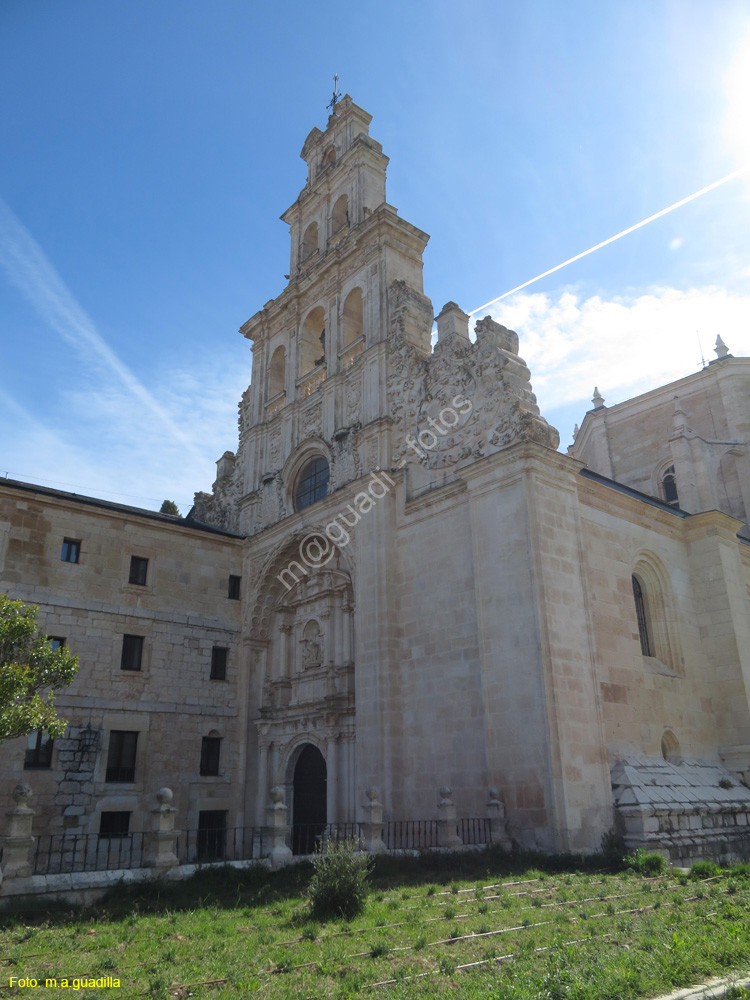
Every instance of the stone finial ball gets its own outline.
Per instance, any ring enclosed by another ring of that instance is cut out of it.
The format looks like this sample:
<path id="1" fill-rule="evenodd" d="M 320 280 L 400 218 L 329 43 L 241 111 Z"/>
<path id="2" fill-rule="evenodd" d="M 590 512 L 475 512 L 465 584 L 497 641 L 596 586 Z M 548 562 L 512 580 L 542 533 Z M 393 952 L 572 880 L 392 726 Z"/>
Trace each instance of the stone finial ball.
<path id="1" fill-rule="evenodd" d="M 488 790 L 488 795 L 491 800 L 499 800 L 499 791 L 497 787 L 491 786 Z"/>
<path id="2" fill-rule="evenodd" d="M 169 805 L 172 801 L 174 796 L 173 792 L 170 788 L 165 786 L 159 789 L 156 796 L 158 802 L 163 806 Z"/>
<path id="3" fill-rule="evenodd" d="M 373 802 L 378 799 L 379 793 L 379 789 L 377 785 L 372 785 L 367 788 L 365 793 L 368 799 Z"/>
<path id="4" fill-rule="evenodd" d="M 28 783 L 22 782 L 16 785 L 12 793 L 12 797 L 17 805 L 26 805 L 28 800 L 33 794 L 31 786 Z"/>
<path id="5" fill-rule="evenodd" d="M 443 786 L 439 789 L 439 793 L 442 799 L 449 799 L 452 793 L 452 789 L 448 786 Z"/>
<path id="6" fill-rule="evenodd" d="M 270 795 L 271 801 L 275 804 L 279 804 L 283 802 L 284 794 L 283 788 L 279 786 L 274 786 L 270 791 Z"/>

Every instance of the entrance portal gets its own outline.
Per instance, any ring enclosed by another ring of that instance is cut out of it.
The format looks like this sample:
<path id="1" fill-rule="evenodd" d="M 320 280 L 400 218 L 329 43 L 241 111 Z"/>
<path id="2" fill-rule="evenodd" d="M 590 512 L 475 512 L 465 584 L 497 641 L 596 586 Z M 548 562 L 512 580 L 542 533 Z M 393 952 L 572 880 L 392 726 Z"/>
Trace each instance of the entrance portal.
<path id="1" fill-rule="evenodd" d="M 314 853 L 316 845 L 325 829 L 327 820 L 327 793 L 326 762 L 320 751 L 313 745 L 307 743 L 302 750 L 296 762 L 293 781 L 293 813 L 292 850 L 294 855 Z"/>

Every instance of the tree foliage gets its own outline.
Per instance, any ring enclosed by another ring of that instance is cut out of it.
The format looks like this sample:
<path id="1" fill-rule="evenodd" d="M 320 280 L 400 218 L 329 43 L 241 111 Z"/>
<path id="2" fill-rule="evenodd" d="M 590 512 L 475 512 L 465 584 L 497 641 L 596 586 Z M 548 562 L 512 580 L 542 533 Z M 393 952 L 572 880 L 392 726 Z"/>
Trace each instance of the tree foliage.
<path id="1" fill-rule="evenodd" d="M 180 516 L 178 506 L 173 500 L 165 499 L 162 504 L 159 513 L 175 516 Z"/>
<path id="2" fill-rule="evenodd" d="M 63 646 L 53 650 L 47 636 L 37 629 L 37 607 L 9 599 L 6 595 L 0 594 L 0 743 L 26 734 L 34 730 L 42 730 L 57 738 L 63 734 L 68 722 L 57 716 L 54 707 L 54 691 L 72 683 L 78 669 L 78 658 Z"/>

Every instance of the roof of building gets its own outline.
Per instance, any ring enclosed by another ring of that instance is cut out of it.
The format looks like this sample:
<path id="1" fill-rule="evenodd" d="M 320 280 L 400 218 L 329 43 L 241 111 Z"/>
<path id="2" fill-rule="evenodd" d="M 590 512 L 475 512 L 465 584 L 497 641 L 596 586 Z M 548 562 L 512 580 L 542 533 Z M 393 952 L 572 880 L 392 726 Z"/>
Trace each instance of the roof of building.
<path id="1" fill-rule="evenodd" d="M 196 521 L 189 514 L 184 518 L 92 497 L 45 487 L 12 479 L 0 479 L 0 486 L 37 495 L 55 498 L 88 506 L 160 522 L 164 524 L 206 532 L 232 538 L 239 538 L 243 536 Z"/>

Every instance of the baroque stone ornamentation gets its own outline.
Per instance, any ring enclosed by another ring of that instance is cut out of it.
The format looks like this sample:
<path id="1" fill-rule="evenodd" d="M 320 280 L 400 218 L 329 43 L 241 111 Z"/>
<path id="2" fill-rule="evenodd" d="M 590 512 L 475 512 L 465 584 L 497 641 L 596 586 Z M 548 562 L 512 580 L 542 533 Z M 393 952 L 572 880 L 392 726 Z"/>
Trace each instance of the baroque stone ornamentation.
<path id="1" fill-rule="evenodd" d="M 437 469 L 484 457 L 520 441 L 530 441 L 555 449 L 559 443 L 559 434 L 541 416 L 530 383 L 529 369 L 518 355 L 518 336 L 487 317 L 476 324 L 476 342 L 454 334 L 438 342 L 431 357 L 425 359 L 413 345 L 405 341 L 398 323 L 393 324 L 389 358 L 389 403 L 398 428 L 393 458 L 396 465 L 402 460 L 417 457 L 428 468 Z M 406 442 L 406 434 L 421 445 L 421 453 Z"/>

